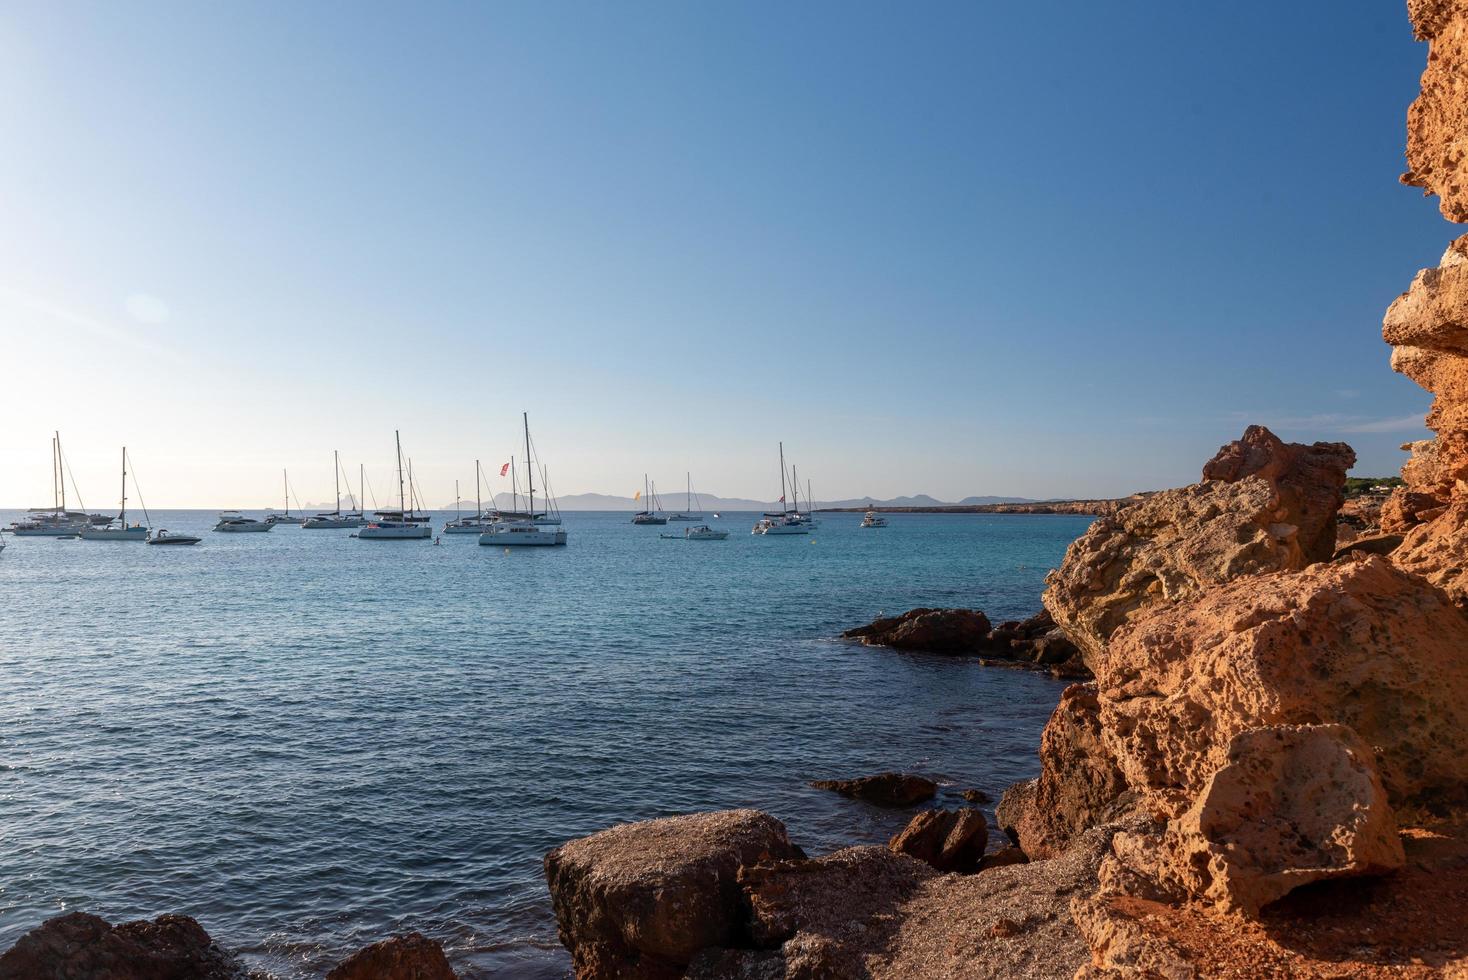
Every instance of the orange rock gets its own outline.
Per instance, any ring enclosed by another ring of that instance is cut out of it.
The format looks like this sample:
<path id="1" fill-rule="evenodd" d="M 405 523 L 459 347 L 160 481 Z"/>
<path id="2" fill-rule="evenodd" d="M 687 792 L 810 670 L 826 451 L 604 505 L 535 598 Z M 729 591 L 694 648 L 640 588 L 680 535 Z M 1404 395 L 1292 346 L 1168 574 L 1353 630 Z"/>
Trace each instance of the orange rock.
<path id="1" fill-rule="evenodd" d="M 1439 196 L 1441 213 L 1452 222 L 1468 221 L 1468 127 L 1463 124 L 1468 111 L 1468 93 L 1461 81 L 1468 73 L 1468 11 L 1459 0 L 1409 0 L 1408 8 L 1417 37 L 1430 43 L 1427 65 L 1421 79 L 1421 92 L 1408 110 L 1407 171 L 1401 177 L 1402 182 Z"/>
<path id="2" fill-rule="evenodd" d="M 1418 575 L 1440 588 L 1459 605 L 1468 605 L 1468 500 L 1462 500 L 1426 522 L 1412 528 L 1391 555 L 1392 562 L 1404 570 Z"/>

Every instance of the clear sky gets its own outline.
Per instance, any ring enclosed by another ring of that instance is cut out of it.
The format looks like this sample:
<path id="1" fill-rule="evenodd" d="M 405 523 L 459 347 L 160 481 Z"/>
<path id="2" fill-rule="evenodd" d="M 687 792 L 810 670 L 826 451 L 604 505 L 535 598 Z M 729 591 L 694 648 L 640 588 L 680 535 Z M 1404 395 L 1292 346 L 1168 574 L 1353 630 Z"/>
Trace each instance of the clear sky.
<path id="1" fill-rule="evenodd" d="M 398 427 L 433 505 L 451 500 L 453 481 L 514 453 L 523 409 L 558 491 L 632 493 L 646 469 L 668 489 L 689 469 L 708 492 L 768 499 L 778 494 L 777 439 L 822 497 L 999 494 L 1036 497 L 1111 495 L 1190 482 L 1215 448 L 1257 421 L 1294 440 L 1349 440 L 1361 455 L 1357 473 L 1394 473 L 1430 398 L 1391 370 L 1378 327 L 1384 309 L 1457 233 L 1417 191 L 1399 186 L 1406 108 L 1425 60 L 1400 3 L 1362 0 L 1179 2 L 743 3 L 98 3 L 10 0 L 0 13 L 0 505 L 50 503 L 49 435 L 59 428 L 87 504 L 97 510 L 114 492 L 117 446 L 130 446 L 151 506 L 263 506 L 276 500 L 283 466 L 304 501 L 330 498 L 332 449 L 386 483 Z"/>

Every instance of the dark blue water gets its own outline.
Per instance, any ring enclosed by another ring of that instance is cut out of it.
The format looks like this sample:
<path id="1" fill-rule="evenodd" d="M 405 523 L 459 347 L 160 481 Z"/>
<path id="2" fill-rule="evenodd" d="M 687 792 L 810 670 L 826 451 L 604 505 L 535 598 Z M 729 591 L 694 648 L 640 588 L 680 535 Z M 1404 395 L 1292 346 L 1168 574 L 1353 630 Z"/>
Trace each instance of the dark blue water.
<path id="1" fill-rule="evenodd" d="M 859 515 L 828 515 L 812 537 L 751 537 L 752 514 L 715 522 L 735 531 L 726 542 L 669 541 L 617 514 L 567 514 L 568 548 L 510 552 L 478 546 L 474 536 L 443 536 L 442 543 L 358 541 L 347 532 L 281 527 L 261 535 L 208 534 L 212 514 L 155 513 L 154 525 L 202 532 L 206 542 L 190 549 L 4 536 L 0 589 L 0 950 L 44 918 L 77 907 L 114 920 L 185 911 L 252 963 L 284 977 L 317 976 L 345 952 L 407 927 L 441 939 L 464 976 L 562 977 L 566 972 L 540 870 L 544 850 L 614 822 L 702 809 L 754 805 L 778 815 L 810 852 L 885 839 L 906 819 L 806 787 L 807 780 L 897 768 L 940 774 L 951 792 L 974 785 L 993 794 L 1034 772 L 1038 734 L 1063 685 L 1040 675 L 833 642 L 840 629 L 917 605 L 979 606 L 997 620 L 1035 612 L 1044 576 L 1090 519 L 1034 516 L 894 516 L 888 529 L 858 530 Z"/>

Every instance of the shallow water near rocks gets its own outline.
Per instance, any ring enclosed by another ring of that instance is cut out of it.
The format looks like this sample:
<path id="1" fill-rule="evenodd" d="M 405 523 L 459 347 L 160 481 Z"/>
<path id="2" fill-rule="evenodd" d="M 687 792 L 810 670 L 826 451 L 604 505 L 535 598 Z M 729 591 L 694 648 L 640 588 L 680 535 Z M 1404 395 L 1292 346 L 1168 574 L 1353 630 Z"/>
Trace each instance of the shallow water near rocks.
<path id="1" fill-rule="evenodd" d="M 359 541 L 348 532 L 281 526 L 266 534 L 211 534 L 212 513 L 154 513 L 154 525 L 202 533 L 204 544 L 189 548 L 6 537 L 0 572 L 0 950 L 48 916 L 78 908 L 116 921 L 177 911 L 195 916 L 217 940 L 278 977 L 316 977 L 348 951 L 410 927 L 442 941 L 462 976 L 565 977 L 570 960 L 559 947 L 539 862 L 548 848 L 616 822 L 711 808 L 758 806 L 781 818 L 808 852 L 886 840 L 908 817 L 809 788 L 806 781 L 900 768 L 938 775 L 949 803 L 968 786 L 993 794 L 1036 771 L 1038 734 L 1064 685 L 1045 676 L 954 659 L 867 648 L 832 640 L 841 629 L 918 605 L 983 607 L 996 622 L 1036 612 L 1044 576 L 1091 519 L 1071 516 L 893 515 L 887 529 L 859 530 L 859 514 L 830 514 L 811 537 L 751 537 L 752 514 L 712 521 L 734 532 L 726 542 L 670 541 L 618 514 L 566 514 L 569 547 L 511 552 L 477 545 L 475 536 L 443 536 L 442 543 Z"/>

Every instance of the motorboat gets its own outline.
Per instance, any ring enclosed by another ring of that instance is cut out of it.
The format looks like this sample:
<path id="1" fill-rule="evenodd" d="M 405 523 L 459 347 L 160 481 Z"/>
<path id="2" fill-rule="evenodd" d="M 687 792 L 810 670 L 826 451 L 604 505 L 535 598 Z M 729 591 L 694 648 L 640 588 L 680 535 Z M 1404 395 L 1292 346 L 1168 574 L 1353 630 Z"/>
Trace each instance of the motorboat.
<path id="1" fill-rule="evenodd" d="M 202 538 L 185 533 L 171 532 L 166 529 L 158 529 L 146 538 L 148 545 L 192 545 L 200 543 Z"/>
<path id="2" fill-rule="evenodd" d="M 220 512 L 218 522 L 212 530 L 219 532 L 239 533 L 256 532 L 268 532 L 275 526 L 270 522 L 246 517 L 235 511 Z"/>
<path id="3" fill-rule="evenodd" d="M 334 450 L 335 507 L 333 511 L 319 513 L 301 522 L 302 529 L 323 529 L 360 528 L 368 522 L 360 509 L 343 513 L 340 508 L 340 498 L 341 468 L 338 451 Z M 364 467 L 359 474 L 359 479 L 365 482 Z"/>
<path id="4" fill-rule="evenodd" d="M 523 414 L 529 499 L 527 513 L 510 518 L 503 514 L 497 515 L 497 519 L 478 538 L 479 544 L 485 546 L 519 547 L 524 546 L 563 546 L 567 544 L 567 532 L 556 525 L 541 525 L 537 520 L 540 515 L 535 511 L 534 470 L 534 460 L 528 427 L 528 414 Z"/>
<path id="5" fill-rule="evenodd" d="M 707 525 L 699 525 L 685 529 L 684 536 L 686 540 L 724 540 L 728 538 L 730 532 L 720 529 L 714 529 Z"/>
<path id="6" fill-rule="evenodd" d="M 149 534 L 149 527 L 144 523 L 134 522 L 131 526 L 126 522 L 127 486 L 127 469 L 128 459 L 126 447 L 122 447 L 121 464 L 121 486 L 120 509 L 117 518 L 109 520 L 107 524 L 102 526 L 91 525 L 82 528 L 78 534 L 83 540 L 125 541 L 147 541 Z M 144 504 L 144 514 L 146 519 L 147 512 Z"/>
<path id="7" fill-rule="evenodd" d="M 358 531 L 356 537 L 365 540 L 418 540 L 431 539 L 434 533 L 428 516 L 417 514 L 408 504 L 408 484 L 404 481 L 403 461 L 400 434 L 395 431 L 397 465 L 400 488 L 400 508 L 395 511 L 379 511 L 374 514 L 375 520 L 369 522 Z"/>
<path id="8" fill-rule="evenodd" d="M 859 526 L 863 528 L 879 528 L 887 526 L 887 520 L 874 511 L 869 511 L 865 513 Z"/>

